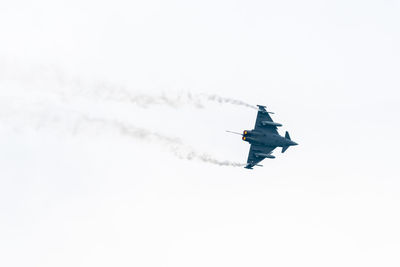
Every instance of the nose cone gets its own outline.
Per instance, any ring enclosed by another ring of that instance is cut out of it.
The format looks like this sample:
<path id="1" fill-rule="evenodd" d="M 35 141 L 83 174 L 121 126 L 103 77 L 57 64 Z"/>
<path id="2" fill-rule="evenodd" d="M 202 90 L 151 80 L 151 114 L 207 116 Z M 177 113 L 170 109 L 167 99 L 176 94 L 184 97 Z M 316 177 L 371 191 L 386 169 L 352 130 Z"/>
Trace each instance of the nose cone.
<path id="1" fill-rule="evenodd" d="M 299 144 L 293 141 L 291 141 L 291 146 L 295 146 Z"/>

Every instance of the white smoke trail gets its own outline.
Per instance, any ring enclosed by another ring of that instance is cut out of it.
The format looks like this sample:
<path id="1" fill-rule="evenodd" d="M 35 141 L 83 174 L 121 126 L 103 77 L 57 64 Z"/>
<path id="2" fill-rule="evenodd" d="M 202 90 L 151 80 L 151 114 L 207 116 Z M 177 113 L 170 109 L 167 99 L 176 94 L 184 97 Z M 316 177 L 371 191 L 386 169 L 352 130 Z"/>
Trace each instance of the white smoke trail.
<path id="1" fill-rule="evenodd" d="M 56 67 L 33 67 L 25 69 L 21 66 L 10 64 L 0 64 L 0 81 L 11 81 L 14 83 L 21 83 L 17 86 L 24 88 L 31 93 L 42 94 L 57 96 L 70 101 L 76 101 L 78 97 L 90 98 L 91 100 L 110 101 L 114 101 L 131 104 L 145 108 L 159 105 L 177 108 L 187 105 L 199 108 L 204 108 L 208 103 L 229 104 L 258 110 L 256 106 L 241 100 L 216 94 L 201 93 L 197 93 L 186 90 L 170 90 L 157 94 L 153 94 L 135 89 L 125 85 L 111 82 L 101 81 L 97 79 L 85 79 L 81 77 L 68 75 L 62 70 Z"/>
<path id="2" fill-rule="evenodd" d="M 88 83 L 80 79 L 71 79 L 57 73 L 54 78 L 54 73 L 46 74 L 41 76 L 40 72 L 28 77 L 14 73 L 10 77 L 2 76 L 0 87 L 8 88 L 0 94 L 3 103 L 0 108 L 0 119 L 10 120 L 10 114 L 20 114 L 21 118 L 25 116 L 31 118 L 23 120 L 25 125 L 32 124 L 33 113 L 28 116 L 24 114 L 23 108 L 31 108 L 42 107 L 49 103 L 53 105 L 65 103 L 69 106 L 77 101 L 79 106 L 86 106 L 79 102 L 82 96 L 85 100 L 90 100 L 89 107 L 97 100 L 123 102 L 146 108 L 155 105 L 162 105 L 177 108 L 188 105 L 203 109 L 206 103 L 213 102 L 222 104 L 226 103 L 251 108 L 257 108 L 240 100 L 209 94 L 196 94 L 186 91 L 173 93 L 169 92 L 156 95 L 136 92 L 123 86 L 101 82 L 97 83 Z M 77 133 L 85 126 L 96 123 L 119 130 L 121 134 L 139 139 L 161 143 L 173 154 L 179 158 L 189 160 L 196 160 L 221 166 L 244 166 L 241 163 L 219 160 L 209 154 L 200 152 L 191 147 L 184 144 L 181 140 L 143 129 L 116 120 L 92 117 L 82 114 L 79 119 L 70 114 L 61 116 L 43 119 L 35 126 L 40 128 L 46 125 L 54 125 L 58 123 L 64 123 L 72 125 L 73 132 Z M 6 106 L 11 104 L 12 110 Z M 14 91 L 16 95 L 8 93 Z"/>
<path id="3" fill-rule="evenodd" d="M 177 157 L 181 159 L 190 160 L 197 160 L 203 162 L 221 166 L 230 166 L 237 167 L 244 166 L 244 164 L 238 162 L 234 162 L 227 160 L 221 160 L 217 159 L 211 155 L 204 153 L 200 152 L 189 146 L 184 144 L 179 138 L 170 137 L 157 132 L 150 131 L 146 129 L 136 127 L 130 124 L 115 120 L 111 120 L 99 118 L 95 118 L 87 116 L 82 116 L 80 122 L 81 123 L 93 123 L 98 124 L 118 130 L 122 135 L 134 138 L 151 142 L 155 142 L 163 144 L 167 149 L 170 152 Z"/>
<path id="4" fill-rule="evenodd" d="M 168 106 L 174 108 L 179 108 L 186 105 L 192 106 L 200 109 L 205 108 L 206 104 L 208 103 L 229 104 L 253 109 L 257 110 L 258 108 L 254 105 L 252 105 L 244 101 L 228 97 L 221 96 L 216 94 L 199 93 L 195 93 L 188 91 L 170 91 L 157 94 L 141 93 L 120 85 L 105 83 L 100 83 L 84 85 L 83 84 L 66 82 L 65 86 L 78 86 L 81 88 L 75 93 L 88 97 L 105 101 L 112 101 L 123 102 L 146 108 L 159 105 L 162 106 Z M 63 96 L 69 96 L 65 92 Z"/>
<path id="5" fill-rule="evenodd" d="M 74 111 L 74 112 L 62 110 L 53 110 L 50 113 L 46 108 L 37 112 L 30 110 L 28 115 L 24 112 L 20 112 L 13 117 L 10 121 L 20 126 L 14 128 L 20 131 L 21 125 L 24 129 L 33 127 L 38 130 L 50 129 L 55 130 L 60 130 L 64 133 L 70 133 L 74 135 L 82 135 L 87 134 L 93 130 L 97 133 L 106 130 L 116 131 L 123 136 L 161 145 L 169 152 L 178 158 L 191 161 L 193 160 L 220 166 L 228 166 L 237 167 L 244 166 L 244 164 L 227 160 L 220 160 L 209 154 L 198 151 L 194 148 L 183 143 L 181 139 L 175 137 L 171 137 L 155 131 L 151 131 L 143 128 L 137 127 L 129 123 L 110 118 L 94 117 Z"/>
<path id="6" fill-rule="evenodd" d="M 220 103 L 228 103 L 234 105 L 243 106 L 249 108 L 255 109 L 259 109 L 255 106 L 247 103 L 243 101 L 231 98 L 219 96 L 220 95 L 211 95 L 203 94 L 206 99 L 210 101 L 214 101 Z"/>

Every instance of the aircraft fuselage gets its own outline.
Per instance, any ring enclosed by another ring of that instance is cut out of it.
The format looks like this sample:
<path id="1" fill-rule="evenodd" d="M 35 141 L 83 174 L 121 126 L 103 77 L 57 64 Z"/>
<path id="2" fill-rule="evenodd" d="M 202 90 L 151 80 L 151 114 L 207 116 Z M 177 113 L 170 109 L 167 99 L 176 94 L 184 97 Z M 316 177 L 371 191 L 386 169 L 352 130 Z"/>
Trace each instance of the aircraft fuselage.
<path id="1" fill-rule="evenodd" d="M 250 143 L 251 144 L 255 144 L 267 146 L 272 147 L 286 147 L 296 145 L 298 144 L 294 142 L 293 141 L 278 134 L 269 133 L 265 133 L 259 132 L 255 130 L 251 131 L 247 131 L 245 130 L 243 134 L 242 140 L 243 140 Z"/>

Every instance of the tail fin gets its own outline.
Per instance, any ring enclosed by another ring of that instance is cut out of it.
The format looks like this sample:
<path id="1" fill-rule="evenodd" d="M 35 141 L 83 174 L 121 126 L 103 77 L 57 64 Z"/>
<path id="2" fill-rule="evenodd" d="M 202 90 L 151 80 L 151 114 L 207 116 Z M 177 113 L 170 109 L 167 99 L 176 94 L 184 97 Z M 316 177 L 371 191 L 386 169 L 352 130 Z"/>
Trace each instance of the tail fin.
<path id="1" fill-rule="evenodd" d="M 290 146 L 285 146 L 283 147 L 282 148 L 282 152 L 280 153 L 284 153 L 289 147 Z M 285 136 L 285 138 L 291 140 L 289 133 L 286 131 Z"/>
<path id="2" fill-rule="evenodd" d="M 289 133 L 286 131 L 285 136 L 285 138 L 291 140 Z"/>

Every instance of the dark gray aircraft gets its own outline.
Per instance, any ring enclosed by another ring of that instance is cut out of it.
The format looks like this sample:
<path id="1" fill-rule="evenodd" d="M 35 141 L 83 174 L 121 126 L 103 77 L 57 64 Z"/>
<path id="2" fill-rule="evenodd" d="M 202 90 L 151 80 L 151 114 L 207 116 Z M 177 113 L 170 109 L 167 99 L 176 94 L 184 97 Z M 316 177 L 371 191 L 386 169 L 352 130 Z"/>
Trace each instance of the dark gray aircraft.
<path id="1" fill-rule="evenodd" d="M 274 122 L 268 113 L 273 113 L 267 111 L 265 106 L 257 105 L 259 109 L 258 110 L 255 126 L 253 130 L 244 130 L 242 134 L 240 133 L 230 132 L 233 133 L 242 135 L 242 140 L 250 143 L 250 149 L 247 161 L 246 169 L 251 169 L 255 166 L 263 166 L 258 164 L 261 161 L 266 158 L 276 158 L 272 155 L 272 151 L 277 147 L 282 147 L 282 154 L 291 146 L 299 145 L 297 143 L 292 141 L 287 130 L 284 137 L 279 135 L 277 128 L 278 127 L 282 126 L 282 124 Z"/>

